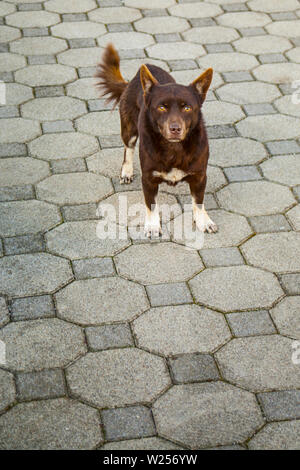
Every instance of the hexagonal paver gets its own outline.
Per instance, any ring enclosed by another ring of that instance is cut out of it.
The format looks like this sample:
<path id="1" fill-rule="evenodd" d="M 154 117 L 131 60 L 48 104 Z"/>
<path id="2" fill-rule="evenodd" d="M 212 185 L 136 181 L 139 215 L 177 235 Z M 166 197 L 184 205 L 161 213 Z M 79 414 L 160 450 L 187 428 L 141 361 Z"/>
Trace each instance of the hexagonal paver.
<path id="1" fill-rule="evenodd" d="M 288 139 L 299 138 L 300 134 L 300 120 L 293 117 L 274 114 L 270 115 L 256 116 L 251 116 L 238 123 L 237 126 L 238 131 L 244 136 L 253 138 L 263 142 L 273 140 Z"/>
<path id="2" fill-rule="evenodd" d="M 133 8 L 121 7 L 109 7 L 105 8 L 99 8 L 92 11 L 88 13 L 89 19 L 93 21 L 106 24 L 109 23 L 130 23 L 141 18 L 141 14 L 139 10 Z"/>
<path id="3" fill-rule="evenodd" d="M 70 96 L 86 100 L 93 99 L 97 99 L 99 94 L 95 86 L 95 78 L 83 78 L 77 80 L 66 87 L 67 91 L 67 95 Z"/>
<path id="4" fill-rule="evenodd" d="M 185 31 L 189 28 L 189 25 L 185 19 L 168 16 L 157 17 L 154 22 L 152 17 L 148 17 L 144 18 L 136 22 L 135 23 L 135 27 L 138 31 L 145 32 L 151 34 L 158 34 L 162 32 L 167 33 L 173 33 Z"/>
<path id="5" fill-rule="evenodd" d="M 292 48 L 292 44 L 286 38 L 282 38 L 270 35 L 261 35 L 263 36 L 245 37 L 240 39 L 234 42 L 234 45 L 238 51 L 244 52 L 257 55 L 257 54 L 276 53 L 280 53 Z"/>
<path id="6" fill-rule="evenodd" d="M 266 391 L 271 389 L 282 390 L 299 388 L 300 382 L 300 368 L 291 361 L 293 340 L 277 335 L 270 335 L 266 336 L 262 336 L 232 339 L 232 341 L 223 347 L 215 354 L 222 374 L 225 379 L 242 387 L 256 392 L 261 391 Z"/>
<path id="7" fill-rule="evenodd" d="M 71 132 L 67 133 L 56 133 L 43 135 L 29 144 L 29 151 L 32 156 L 45 160 L 71 159 L 76 158 L 83 158 L 89 155 L 91 155 L 98 151 L 99 147 L 98 143 L 95 137 L 83 134 L 79 132 Z"/>
<path id="8" fill-rule="evenodd" d="M 1 24 L 0 35 L 0 39 L 1 43 L 6 42 L 12 41 L 16 39 L 21 37 L 21 35 L 20 31 L 16 28 L 8 26 L 2 25 Z"/>
<path id="9" fill-rule="evenodd" d="M 221 100 L 239 104 L 258 103 L 263 103 L 270 102 L 277 98 L 280 94 L 279 90 L 274 85 L 258 82 L 250 82 L 230 83 L 225 85 L 218 89 L 217 93 Z"/>
<path id="10" fill-rule="evenodd" d="M 275 101 L 274 105 L 278 110 L 280 113 L 285 114 L 292 115 L 290 116 L 300 117 L 300 108 L 298 104 L 293 102 L 290 95 L 287 95 L 282 97 Z"/>
<path id="11" fill-rule="evenodd" d="M 233 266 L 229 267 L 209 268 L 202 272 L 189 282 L 196 301 L 209 307 L 218 309 L 224 311 L 230 311 L 251 309 L 268 307 L 280 297 L 284 294 L 276 277 L 272 274 L 253 267 L 245 266 Z"/>
<path id="12" fill-rule="evenodd" d="M 240 106 L 234 104 L 228 103 L 224 103 L 217 101 L 209 101 L 204 104 L 203 111 L 207 125 L 215 125 L 230 124 L 238 121 L 242 119 L 245 115 Z"/>
<path id="13" fill-rule="evenodd" d="M 59 287 L 71 280 L 73 276 L 69 263 L 65 260 L 49 254 L 43 253 L 37 254 L 28 254 L 11 256 L 0 259 L 0 292 L 12 296 L 22 296 L 39 294 L 44 293 L 51 293 Z"/>
<path id="14" fill-rule="evenodd" d="M 65 40 L 51 37 L 25 37 L 15 41 L 10 45 L 11 51 L 18 54 L 29 55 L 35 55 L 56 54 L 62 51 L 67 49 L 67 44 Z"/>
<path id="15" fill-rule="evenodd" d="M 299 436 L 300 432 L 300 420 L 296 420 L 292 421 L 287 421 L 283 422 L 269 423 L 258 433 L 250 440 L 248 444 L 248 448 L 254 450 L 299 450 L 300 448 Z"/>
<path id="16" fill-rule="evenodd" d="M 95 67 L 99 61 L 101 57 L 102 49 L 94 47 L 92 48 L 86 48 L 70 49 L 57 55 L 58 64 L 59 63 L 75 67 Z"/>
<path id="17" fill-rule="evenodd" d="M 300 206 L 298 205 L 297 205 L 287 212 L 286 215 L 289 221 L 295 229 L 296 230 L 300 231 Z"/>
<path id="18" fill-rule="evenodd" d="M 275 214 L 283 211 L 295 202 L 289 189 L 275 183 L 264 181 L 252 182 L 232 183 L 218 192 L 217 196 L 221 206 L 226 209 L 248 216 L 253 216 Z"/>
<path id="19" fill-rule="evenodd" d="M 116 256 L 115 260 L 118 272 L 126 277 L 144 284 L 155 284 L 159 283 L 183 281 L 188 279 L 194 275 L 202 269 L 203 265 L 197 252 L 188 250 L 183 247 L 170 243 L 160 243 L 151 245 L 138 245 L 132 246 Z"/>
<path id="20" fill-rule="evenodd" d="M 33 93 L 31 88 L 26 86 L 15 83 L 7 83 L 6 86 L 6 101 L 8 105 L 18 105 L 29 100 L 33 98 Z"/>
<path id="21" fill-rule="evenodd" d="M 106 33 L 106 29 L 104 25 L 90 21 L 83 21 L 77 22 L 61 23 L 51 28 L 52 35 L 55 36 L 67 39 L 78 38 L 95 38 L 102 35 Z"/>
<path id="22" fill-rule="evenodd" d="M 5 324 L 9 322 L 10 319 L 9 314 L 8 307 L 7 307 L 5 299 L 2 297 L 0 297 L 0 327 L 4 326 Z"/>
<path id="23" fill-rule="evenodd" d="M 45 3 L 45 8 L 47 10 L 59 13 L 76 13 L 87 12 L 93 9 L 97 6 L 94 0 L 79 0 L 81 1 L 75 0 L 50 0 Z"/>
<path id="24" fill-rule="evenodd" d="M 79 131 L 88 134 L 96 136 L 105 136 L 115 134 L 120 134 L 120 120 L 118 111 L 103 111 L 101 112 L 94 112 L 86 115 L 76 120 L 76 126 Z"/>
<path id="25" fill-rule="evenodd" d="M 280 36 L 291 37 L 291 38 L 299 36 L 299 32 L 300 20 L 291 20 L 289 21 L 276 21 L 271 24 L 269 24 L 266 28 L 269 34 L 272 34 Z"/>
<path id="26" fill-rule="evenodd" d="M 200 45 L 191 43 L 183 42 L 173 42 L 169 43 L 162 43 L 156 44 L 147 48 L 147 52 L 150 57 L 166 60 L 189 59 L 194 59 L 205 54 L 204 48 Z"/>
<path id="27" fill-rule="evenodd" d="M 135 283 L 115 277 L 109 278 L 76 281 L 56 294 L 56 298 L 58 314 L 61 318 L 74 322 L 87 325 L 98 324 L 117 321 L 127 321 L 132 319 L 147 309 L 149 305 L 143 288 Z"/>
<path id="28" fill-rule="evenodd" d="M 22 115 L 27 118 L 35 118 L 41 121 L 51 121 L 69 119 L 74 119 L 79 116 L 86 113 L 87 109 L 85 104 L 81 101 L 74 98 L 63 96 L 65 97 L 38 98 L 22 105 L 21 110 Z"/>
<path id="29" fill-rule="evenodd" d="M 175 5 L 169 8 L 170 15 L 177 16 L 187 18 L 197 18 L 214 17 L 218 15 L 223 12 L 219 6 L 210 4 L 194 2 L 195 3 L 191 3 Z"/>
<path id="30" fill-rule="evenodd" d="M 274 84 L 289 83 L 299 78 L 300 68 L 300 64 L 288 63 L 281 63 L 279 64 L 265 64 L 261 65 L 252 71 L 256 79 L 259 80 L 272 83 Z M 288 24 L 292 22 L 289 21 Z"/>
<path id="31" fill-rule="evenodd" d="M 50 174 L 49 166 L 46 162 L 42 162 L 29 157 L 20 157 L 16 158 L 9 158 L 0 160 L 0 186 L 12 186 L 28 184 L 33 184 L 39 181 L 44 178 Z"/>
<path id="32" fill-rule="evenodd" d="M 3 143 L 24 142 L 33 139 L 41 134 L 41 130 L 39 122 L 32 120 L 20 118 L 11 118 L 7 119 L 1 119 L 0 134 L 0 141 Z"/>
<path id="33" fill-rule="evenodd" d="M 64 366 L 86 352 L 86 346 L 84 340 L 84 335 L 79 327 L 55 318 L 48 318 L 50 319 L 14 322 L 9 324 L 0 331 L 0 339 L 6 343 L 6 366 L 14 370 L 25 371 L 59 367 Z"/>
<path id="34" fill-rule="evenodd" d="M 262 416 L 253 394 L 221 382 L 211 383 L 176 385 L 164 395 L 156 401 L 153 407 L 153 412 L 159 434 L 182 443 L 194 449 L 242 442 L 264 423 Z"/>
<path id="35" fill-rule="evenodd" d="M 198 60 L 199 65 L 204 68 L 212 67 L 215 71 L 221 72 L 242 71 L 251 69 L 259 64 L 256 58 L 251 55 L 238 52 L 229 52 L 227 53 L 212 53 L 203 57 Z"/>
<path id="36" fill-rule="evenodd" d="M 150 354 L 144 351 L 133 348 L 125 348 L 86 354 L 84 358 L 80 359 L 66 370 L 68 384 L 72 393 L 77 396 L 98 407 L 110 407 L 149 402 L 170 385 L 170 378 L 167 372 L 165 363 L 162 358 Z"/>
<path id="37" fill-rule="evenodd" d="M 42 10 L 40 11 L 19 11 L 10 15 L 6 19 L 6 24 L 20 28 L 37 28 L 48 27 L 60 22 L 60 18 L 57 14 L 48 12 Z"/>
<path id="38" fill-rule="evenodd" d="M 272 318 L 278 329 L 281 334 L 289 336 L 295 339 L 300 339 L 300 296 L 290 296 L 285 298 L 270 311 Z"/>
<path id="39" fill-rule="evenodd" d="M 238 138 L 214 139 L 210 139 L 209 146 L 210 144 L 210 158 L 209 162 L 215 165 L 218 165 L 222 167 L 229 167 L 239 165 L 255 164 L 265 158 L 267 154 L 265 148 L 261 143 L 246 138 L 236 137 Z"/>
<path id="40" fill-rule="evenodd" d="M 47 245 L 49 250 L 54 253 L 74 259 L 79 259 L 89 257 L 113 255 L 124 248 L 129 245 L 128 239 L 124 240 L 118 238 L 114 239 L 107 239 L 103 240 L 97 237 L 97 221 L 80 221 L 64 223 L 50 232 L 46 234 Z"/>
<path id="41" fill-rule="evenodd" d="M 103 47 L 112 42 L 117 49 L 125 49 L 138 48 L 142 49 L 147 47 L 154 43 L 154 40 L 151 35 L 143 33 L 137 32 L 118 32 L 114 33 L 109 33 L 97 39 L 98 45 Z"/>
<path id="42" fill-rule="evenodd" d="M 0 411 L 4 410 L 14 402 L 16 398 L 15 386 L 14 382 L 14 378 L 12 374 L 8 372 L 1 369 L 0 370 Z"/>
<path id="43" fill-rule="evenodd" d="M 300 164 L 300 154 L 291 154 L 289 155 L 272 157 L 261 164 L 261 168 L 265 177 L 269 179 L 286 185 L 291 186 L 299 184 Z"/>
<path id="44" fill-rule="evenodd" d="M 0 218 L 1 220 L 0 235 L 5 237 L 42 232 L 54 226 L 60 222 L 61 218 L 57 207 L 41 201 L 32 200 L 30 201 L 22 201 L 4 202 L 0 204 Z"/>
<path id="45" fill-rule="evenodd" d="M 293 10 L 295 10 L 299 8 L 299 4 L 297 0 L 276 0 L 276 3 L 272 0 L 251 0 L 248 4 L 251 10 L 260 11 L 268 13 L 279 12 L 285 12 Z"/>
<path id="46" fill-rule="evenodd" d="M 233 13 L 226 13 L 222 15 L 217 18 L 217 22 L 222 25 L 237 28 L 258 27 L 262 27 L 266 25 L 272 21 L 267 15 L 263 13 L 249 12 L 235 12 Z"/>
<path id="47" fill-rule="evenodd" d="M 49 65 L 45 64 L 43 65 L 30 65 L 23 69 L 16 72 L 15 76 L 17 81 L 30 86 L 59 85 L 75 80 L 77 76 L 74 68 L 69 67 L 59 64 L 53 64 Z"/>
<path id="48" fill-rule="evenodd" d="M 112 186 L 110 180 L 106 177 L 89 173 L 71 173 L 67 174 L 54 175 L 46 179 L 37 185 L 37 196 L 40 199 L 59 204 L 78 204 L 92 202 L 96 202 L 108 195 L 112 192 Z"/>
<path id="49" fill-rule="evenodd" d="M 75 450 L 82 449 L 91 449 L 98 445 L 102 442 L 102 435 L 101 431 L 98 411 L 81 403 L 69 399 L 61 398 L 60 399 L 37 401 L 19 404 L 0 418 L 1 429 L 0 434 L 0 447 L 7 449 L 40 450 L 50 450 L 71 449 Z"/>
<path id="50" fill-rule="evenodd" d="M 300 233 L 290 232 L 283 232 L 281 233 L 259 234 L 249 240 L 242 246 L 242 250 L 249 263 L 262 268 L 277 272 L 281 272 L 300 271 Z"/>
<path id="51" fill-rule="evenodd" d="M 160 307 L 151 309 L 134 321 L 133 325 L 139 346 L 158 353 L 166 355 L 172 355 L 184 353 L 201 352 L 211 352 L 231 338 L 231 335 L 223 316 L 219 313 L 213 312 L 207 309 L 202 309 L 195 305 L 182 305 L 184 306 Z"/>
<path id="52" fill-rule="evenodd" d="M 121 164 L 123 160 L 124 150 L 121 146 L 121 148 L 112 148 L 104 149 L 87 158 L 87 162 L 88 170 L 95 173 L 110 177 L 110 178 L 119 177 L 120 174 Z M 134 160 L 134 173 L 135 175 L 140 173 L 140 167 L 139 162 L 137 156 Z"/>
<path id="53" fill-rule="evenodd" d="M 14 71 L 23 67 L 25 67 L 26 63 L 26 62 L 25 58 L 16 54 L 7 53 L 3 52 L 0 56 L 0 70 L 3 72 L 9 72 Z"/>
<path id="54" fill-rule="evenodd" d="M 206 27 L 192 28 L 183 34 L 184 39 L 188 41 L 203 44 L 208 44 L 227 43 L 239 38 L 239 36 L 236 30 L 232 28 L 225 27 L 219 26 L 208 26 Z"/>

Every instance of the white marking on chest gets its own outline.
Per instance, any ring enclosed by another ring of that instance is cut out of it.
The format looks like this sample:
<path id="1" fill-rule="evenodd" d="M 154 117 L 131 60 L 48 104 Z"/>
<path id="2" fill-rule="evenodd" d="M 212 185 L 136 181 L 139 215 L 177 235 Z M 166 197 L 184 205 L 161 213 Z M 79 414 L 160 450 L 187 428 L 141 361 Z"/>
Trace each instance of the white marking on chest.
<path id="1" fill-rule="evenodd" d="M 164 172 L 160 172 L 156 171 L 153 172 L 153 176 L 162 178 L 163 179 L 166 181 L 169 181 L 173 183 L 181 181 L 187 174 L 183 171 L 177 168 L 172 168 L 168 173 Z"/>

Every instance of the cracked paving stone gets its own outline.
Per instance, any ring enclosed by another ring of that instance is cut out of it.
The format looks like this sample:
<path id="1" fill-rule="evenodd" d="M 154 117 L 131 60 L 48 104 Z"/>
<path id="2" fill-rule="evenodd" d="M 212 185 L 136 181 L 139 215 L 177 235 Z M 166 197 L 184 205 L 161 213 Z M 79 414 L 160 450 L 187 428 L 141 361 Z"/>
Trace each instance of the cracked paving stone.
<path id="1" fill-rule="evenodd" d="M 16 393 L 15 389 L 14 378 L 12 374 L 7 371 L 0 369 L 0 410 L 1 412 L 14 403 L 16 399 Z"/>
<path id="2" fill-rule="evenodd" d="M 135 245 L 130 247 L 115 257 L 115 261 L 118 273 L 121 275 L 144 284 L 157 284 L 165 282 L 178 282 L 187 280 L 198 272 L 203 269 L 203 265 L 197 252 L 188 250 L 185 248 L 172 243 L 149 244 L 151 245 Z"/>
<path id="3" fill-rule="evenodd" d="M 64 259 L 45 253 L 29 254 L 17 255 L 6 257 L 0 259 L 0 292 L 12 296 L 21 296 L 50 293 L 62 285 L 72 280 L 73 276 L 69 263 Z"/>
<path id="4" fill-rule="evenodd" d="M 75 360 L 77 357 L 86 353 L 86 347 L 83 333 L 79 327 L 55 318 L 38 320 L 12 322 L 0 330 L 0 339 L 6 343 L 6 364 L 8 368 L 17 371 L 25 371 L 40 370 L 49 368 L 62 367 Z"/>
<path id="5" fill-rule="evenodd" d="M 173 355 L 185 353 L 202 352 L 211 352 L 230 339 L 231 335 L 223 316 L 219 313 L 213 312 L 207 309 L 201 308 L 195 305 L 187 305 L 183 306 L 157 307 L 149 310 L 134 321 L 133 326 L 138 343 L 140 347 L 165 355 Z"/>
<path id="6" fill-rule="evenodd" d="M 40 159 L 51 161 L 50 160 L 83 158 L 93 154 L 98 151 L 99 147 L 97 140 L 95 137 L 83 134 L 79 132 L 74 133 L 72 132 L 65 132 L 58 134 L 57 133 L 44 135 L 30 142 L 28 147 L 31 155 Z"/>
<path id="7" fill-rule="evenodd" d="M 0 217 L 1 221 L 0 236 L 9 237 L 34 233 L 43 232 L 60 223 L 61 217 L 56 206 L 44 202 L 33 200 L 28 201 L 21 201 L 5 202 L 0 204 Z"/>
<path id="8" fill-rule="evenodd" d="M 241 248 L 242 251 L 249 264 L 265 269 L 276 272 L 291 272 L 300 270 L 300 233 L 290 232 L 259 234 L 246 242 Z"/>
<path id="9" fill-rule="evenodd" d="M 5 299 L 2 297 L 0 297 L 0 327 L 4 326 L 5 324 L 9 322 L 9 312 L 6 303 Z"/>
<path id="10" fill-rule="evenodd" d="M 54 175 L 46 179 L 37 185 L 37 195 L 39 199 L 59 204 L 81 204 L 100 201 L 99 200 L 112 193 L 112 186 L 110 180 L 106 177 L 89 173 L 72 173 L 68 174 L 64 174 Z"/>
<path id="11" fill-rule="evenodd" d="M 299 437 L 300 433 L 300 420 L 293 420 L 295 421 L 290 421 L 274 423 L 267 424 L 264 428 L 251 439 L 248 444 L 249 449 L 256 450 L 300 450 L 300 441 Z"/>
<path id="12" fill-rule="evenodd" d="M 93 221 L 76 221 L 64 223 L 55 229 L 46 234 L 46 238 L 47 246 L 49 251 L 72 259 L 78 259 L 96 256 L 112 256 L 123 249 L 130 245 L 129 239 L 127 238 L 123 240 L 119 238 L 111 239 L 110 238 L 102 239 L 97 235 L 97 227 L 100 221 Z"/>
<path id="13" fill-rule="evenodd" d="M 242 165 L 255 164 L 264 159 L 267 155 L 266 151 L 261 143 L 245 138 L 237 137 L 236 138 L 216 139 L 211 139 L 209 144 L 210 146 L 210 163 L 216 165 L 223 167 L 230 167 L 234 165 Z"/>
<path id="14" fill-rule="evenodd" d="M 1 119 L 0 136 L 0 142 L 4 143 L 25 142 L 33 139 L 39 136 L 41 133 L 40 123 L 37 121 L 29 119 L 17 118 L 11 118 L 9 119 Z"/>
<path id="15" fill-rule="evenodd" d="M 104 278 L 75 281 L 55 295 L 57 306 L 58 316 L 63 319 L 85 325 L 98 325 L 102 323 L 131 320 L 149 308 L 149 304 L 143 287 L 130 281 L 117 277 L 108 277 Z"/>
<path id="16" fill-rule="evenodd" d="M 156 401 L 153 407 L 153 412 L 157 427 L 158 433 L 190 447 L 196 449 L 219 445 L 229 445 L 235 443 L 242 442 L 264 423 L 259 407 L 253 394 L 222 382 L 179 385 L 173 386 L 170 390 Z M 178 426 L 182 421 L 184 415 L 184 426 Z"/>
<path id="17" fill-rule="evenodd" d="M 120 439 L 140 438 L 145 437 L 152 436 L 156 434 L 154 423 L 150 409 L 144 406 L 134 406 L 122 408 L 103 410 L 101 414 L 103 424 L 105 431 L 105 436 L 108 441 L 116 441 Z"/>
<path id="18" fill-rule="evenodd" d="M 290 296 L 286 297 L 271 310 L 270 309 L 270 313 L 276 326 L 281 334 L 286 335 L 295 339 L 300 339 L 300 296 Z"/>
<path id="19" fill-rule="evenodd" d="M 92 449 L 103 441 L 100 423 L 100 419 L 98 411 L 86 405 L 70 399 L 61 398 L 59 399 L 45 400 L 19 404 L 4 415 L 0 416 L 0 446 L 6 449 L 43 450 L 48 450 L 71 449 L 75 450 L 82 449 Z"/>
<path id="20" fill-rule="evenodd" d="M 101 408 L 120 406 L 149 402 L 153 399 L 170 385 L 170 380 L 164 360 L 159 357 L 138 349 L 132 348 L 117 349 L 99 352 L 89 353 L 65 370 L 68 384 L 73 395 Z"/>
<path id="21" fill-rule="evenodd" d="M 24 69 L 18 70 L 15 74 L 16 81 L 25 85 L 28 85 L 32 87 L 43 86 L 47 86 L 60 85 L 76 80 L 77 76 L 74 68 L 59 64 L 44 64 L 40 65 L 29 65 Z"/>
<path id="22" fill-rule="evenodd" d="M 86 105 L 80 100 L 74 98 L 62 96 L 64 97 L 38 98 L 21 106 L 21 112 L 24 117 L 33 119 L 34 118 L 43 121 L 53 121 L 67 119 L 74 119 L 79 116 L 86 113 Z"/>
<path id="23" fill-rule="evenodd" d="M 228 381 L 237 385 L 255 392 L 261 392 L 274 389 L 281 390 L 299 388 L 300 382 L 300 370 L 298 366 L 292 362 L 292 348 L 293 340 L 279 335 L 270 335 L 266 336 L 260 336 L 234 339 L 223 347 L 215 354 L 222 376 Z"/>
<path id="24" fill-rule="evenodd" d="M 12 42 L 10 46 L 12 52 L 23 55 L 46 55 L 56 54 L 67 49 L 67 45 L 66 41 L 61 39 L 50 37 L 25 37 Z"/>
<path id="25" fill-rule="evenodd" d="M 284 391 L 278 391 L 262 393 L 258 394 L 258 399 L 263 409 L 265 415 L 268 421 L 274 421 L 288 419 L 293 419 L 300 418 L 300 409 L 299 405 L 300 401 L 300 390 L 286 390 Z"/>
<path id="26" fill-rule="evenodd" d="M 48 369 L 37 372 L 19 372 L 16 376 L 16 380 L 18 399 L 20 401 L 31 401 L 37 399 L 56 398 L 66 395 L 63 372 L 61 369 Z"/>
<path id="27" fill-rule="evenodd" d="M 270 215 L 282 212 L 291 205 L 295 203 L 295 201 L 289 189 L 275 183 L 264 181 L 257 181 L 251 182 L 232 183 L 220 190 L 217 194 L 218 201 L 223 208 L 248 216 Z"/>
<path id="28" fill-rule="evenodd" d="M 196 301 L 209 307 L 219 309 L 226 312 L 258 308 L 266 308 L 270 306 L 279 298 L 284 294 L 276 277 L 271 273 L 263 271 L 259 269 L 248 266 L 234 266 L 230 267 L 209 268 L 202 272 L 192 279 L 189 283 Z"/>
<path id="29" fill-rule="evenodd" d="M 134 439 L 107 443 L 99 450 L 159 450 L 176 450 L 183 449 L 169 441 L 156 437 L 149 437 L 151 438 Z"/>
<path id="30" fill-rule="evenodd" d="M 16 158 L 5 158 L 0 160 L 0 186 L 7 187 L 13 187 L 19 185 L 34 184 L 46 177 L 50 174 L 49 166 L 46 162 L 42 162 L 28 157 L 20 157 Z"/>
<path id="31" fill-rule="evenodd" d="M 275 156 L 267 160 L 260 165 L 264 175 L 267 179 L 287 185 L 291 186 L 299 184 L 300 180 L 300 154 L 292 154 L 288 155 L 280 156 Z"/>

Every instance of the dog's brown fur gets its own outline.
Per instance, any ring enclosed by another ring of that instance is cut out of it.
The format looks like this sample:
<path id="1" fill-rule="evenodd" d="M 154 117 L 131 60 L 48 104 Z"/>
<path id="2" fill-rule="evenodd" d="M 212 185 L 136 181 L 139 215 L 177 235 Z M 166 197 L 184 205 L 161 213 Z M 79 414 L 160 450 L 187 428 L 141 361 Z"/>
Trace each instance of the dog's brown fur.
<path id="1" fill-rule="evenodd" d="M 149 236 L 156 235 L 160 230 L 159 223 L 156 216 L 153 228 L 153 217 L 159 184 L 165 181 L 169 184 L 177 184 L 176 176 L 180 173 L 179 179 L 189 183 L 194 205 L 193 210 L 194 218 L 199 229 L 203 231 L 213 232 L 217 230 L 216 226 L 210 219 L 206 213 L 203 204 L 206 181 L 206 173 L 209 154 L 208 141 L 201 109 L 203 103 L 212 78 L 212 69 L 208 69 L 188 86 L 178 85 L 170 74 L 155 65 L 143 65 L 132 80 L 128 83 L 122 77 L 119 66 L 120 62 L 119 55 L 112 45 L 108 45 L 97 70 L 97 77 L 101 78 L 97 84 L 100 88 L 102 96 L 107 96 L 108 100 L 120 105 L 121 133 L 125 147 L 124 158 L 121 175 L 121 182 L 127 183 L 132 181 L 132 162 L 133 152 L 138 136 L 140 140 L 140 160 L 142 172 L 142 182 L 147 212 L 146 231 Z"/>

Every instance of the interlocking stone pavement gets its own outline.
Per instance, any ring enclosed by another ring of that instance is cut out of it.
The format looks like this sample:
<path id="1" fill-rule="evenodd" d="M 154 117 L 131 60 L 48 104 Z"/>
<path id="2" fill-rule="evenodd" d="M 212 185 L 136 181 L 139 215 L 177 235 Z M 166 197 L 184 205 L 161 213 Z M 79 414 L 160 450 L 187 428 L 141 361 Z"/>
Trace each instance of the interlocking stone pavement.
<path id="1" fill-rule="evenodd" d="M 0 449 L 203 449 L 300 449 L 299 414 L 300 365 L 293 362 L 295 341 L 299 340 L 300 278 L 300 107 L 296 81 L 300 79 L 300 0 L 34 0 L 8 0 L 0 3 L 0 80 L 5 81 L 6 103 L 0 94 L 0 340 L 5 342 L 6 356 L 4 365 L 0 341 Z M 207 67 L 214 67 L 214 78 L 203 109 L 210 139 L 210 156 L 206 200 L 209 214 L 219 227 L 218 234 L 205 234 L 201 250 L 186 246 L 174 233 L 174 227 L 183 221 L 183 205 L 190 202 L 189 188 L 183 183 L 173 188 L 163 184 L 158 201 L 173 207 L 163 226 L 164 241 L 135 237 L 132 230 L 142 222 L 129 218 L 128 237 L 119 210 L 120 195 L 126 197 L 130 206 L 143 201 L 137 148 L 134 166 L 135 181 L 130 185 L 118 184 L 123 153 L 118 112 L 98 96 L 93 75 L 106 43 L 113 42 L 120 51 L 122 75 L 129 81 L 143 63 L 155 64 L 171 72 L 178 83 L 189 84 Z M 101 210 L 107 203 L 113 206 L 123 239 L 97 238 L 105 223 Z"/>

